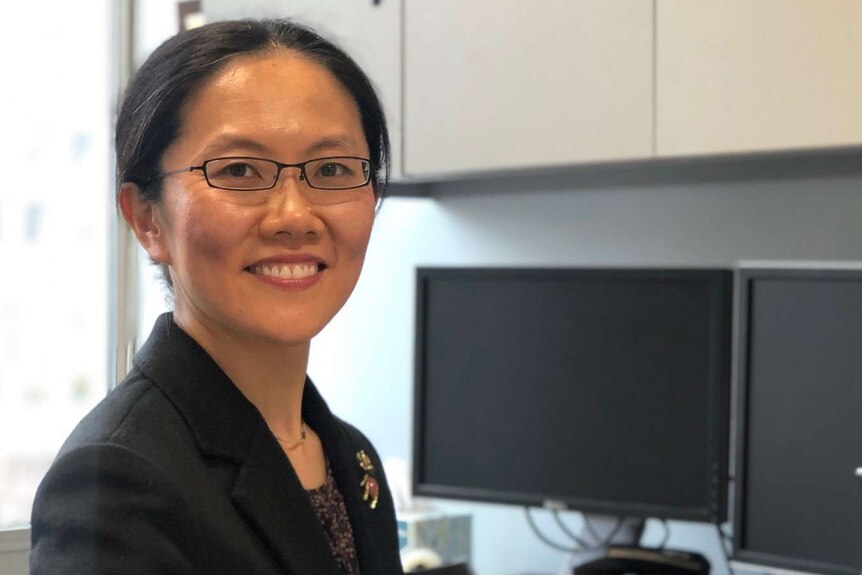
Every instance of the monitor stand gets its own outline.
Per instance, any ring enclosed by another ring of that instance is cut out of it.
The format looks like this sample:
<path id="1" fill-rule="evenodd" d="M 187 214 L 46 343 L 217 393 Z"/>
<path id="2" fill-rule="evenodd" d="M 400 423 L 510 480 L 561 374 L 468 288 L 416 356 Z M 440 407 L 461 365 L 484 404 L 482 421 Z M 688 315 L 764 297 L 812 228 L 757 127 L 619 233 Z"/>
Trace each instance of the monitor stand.
<path id="1" fill-rule="evenodd" d="M 592 529 L 585 528 L 582 537 L 593 542 L 597 535 L 600 539 L 596 544 L 608 541 L 608 547 L 574 568 L 574 575 L 622 575 L 626 574 L 697 575 L 709 575 L 710 565 L 707 559 L 698 553 L 669 549 L 659 549 L 639 546 L 645 526 L 645 519 L 624 519 L 621 525 L 617 518 L 605 516 L 587 515 Z"/>
<path id="2" fill-rule="evenodd" d="M 646 521 L 639 518 L 624 518 L 621 523 L 619 517 L 593 514 L 584 514 L 585 523 L 582 533 L 582 538 L 591 543 L 598 545 L 606 541 L 610 544 L 626 546 L 637 546 L 642 538 Z M 587 528 L 587 520 L 592 529 Z"/>

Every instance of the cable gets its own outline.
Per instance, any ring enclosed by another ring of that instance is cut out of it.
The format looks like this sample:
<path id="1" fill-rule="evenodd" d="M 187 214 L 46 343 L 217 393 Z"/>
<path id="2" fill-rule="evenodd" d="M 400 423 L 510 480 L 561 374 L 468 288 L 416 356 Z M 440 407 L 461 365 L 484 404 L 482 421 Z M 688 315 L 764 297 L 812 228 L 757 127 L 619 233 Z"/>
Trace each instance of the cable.
<path id="1" fill-rule="evenodd" d="M 563 522 L 558 510 L 553 510 L 552 513 L 555 520 L 558 525 L 563 532 L 585 550 L 591 550 L 596 548 L 590 545 L 583 539 L 568 528 Z"/>
<path id="2" fill-rule="evenodd" d="M 617 517 L 615 527 L 603 538 L 598 534 L 587 515 L 583 514 L 584 525 L 596 543 L 592 545 L 588 544 L 584 539 L 576 534 L 563 522 L 558 510 L 552 510 L 552 514 L 556 523 L 565 534 L 580 547 L 570 547 L 552 540 L 542 533 L 534 521 L 529 507 L 524 507 L 525 516 L 531 529 L 540 540 L 551 548 L 568 553 L 575 554 L 606 549 L 610 546 L 613 539 L 625 525 L 626 517 Z M 666 521 L 662 521 L 665 528 L 665 535 L 659 547 L 663 548 L 669 538 L 670 530 Z"/>
<path id="3" fill-rule="evenodd" d="M 582 549 L 569 547 L 563 545 L 555 542 L 546 537 L 537 527 L 530 513 L 530 507 L 524 507 L 525 515 L 530 526 L 536 536 L 547 545 L 557 550 L 569 553 L 575 553 L 582 552 Z"/>
<path id="4" fill-rule="evenodd" d="M 724 559 L 725 559 L 727 571 L 732 575 L 735 574 L 731 563 L 730 553 L 727 548 L 726 543 L 730 542 L 732 546 L 732 538 L 724 531 L 720 525 L 715 525 L 720 539 L 719 543 Z"/>
<path id="5" fill-rule="evenodd" d="M 623 527 L 627 518 L 623 517 L 618 517 L 617 522 L 614 528 L 610 532 L 601 545 L 604 547 L 608 547 L 612 541 L 614 537 L 618 534 Z"/>
<path id="6" fill-rule="evenodd" d="M 589 528 L 597 543 L 596 545 L 590 545 L 579 536 L 573 532 L 563 522 L 557 510 L 553 510 L 553 515 L 556 522 L 563 532 L 581 547 L 569 547 L 552 540 L 542 533 L 536 524 L 533 518 L 529 507 L 524 507 L 525 515 L 529 525 L 536 536 L 547 545 L 557 550 L 573 554 L 602 550 L 607 548 L 609 543 L 622 527 L 625 518 L 619 517 L 614 528 L 604 540 L 600 538 L 590 524 Z M 585 522 L 589 521 L 585 515 L 584 515 Z"/>
<path id="7" fill-rule="evenodd" d="M 586 514 L 583 514 L 583 519 L 585 527 L 595 542 L 596 545 L 602 545 L 602 538 L 598 534 L 594 528 L 589 518 Z"/>
<path id="8" fill-rule="evenodd" d="M 662 541 L 657 545 L 658 549 L 665 549 L 665 548 L 670 537 L 670 528 L 668 523 L 666 519 L 659 519 L 664 528 L 664 535 Z"/>
<path id="9" fill-rule="evenodd" d="M 716 525 L 721 539 L 721 542 L 725 555 L 730 555 L 733 547 L 733 535 L 728 533 L 720 525 Z"/>

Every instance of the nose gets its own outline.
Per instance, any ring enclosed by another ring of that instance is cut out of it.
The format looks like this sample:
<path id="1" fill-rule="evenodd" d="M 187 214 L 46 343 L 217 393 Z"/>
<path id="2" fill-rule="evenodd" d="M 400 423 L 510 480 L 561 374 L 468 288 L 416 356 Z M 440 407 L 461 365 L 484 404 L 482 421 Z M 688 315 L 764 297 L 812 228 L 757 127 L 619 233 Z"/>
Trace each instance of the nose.
<path id="1" fill-rule="evenodd" d="M 264 236 L 271 237 L 288 237 L 293 239 L 306 241 L 310 238 L 319 236 L 323 231 L 323 223 L 316 213 L 314 205 L 308 201 L 305 193 L 308 189 L 305 181 L 300 179 L 301 171 L 297 168 L 285 168 L 280 175 L 275 187 L 271 190 L 266 215 L 261 224 L 261 230 Z"/>

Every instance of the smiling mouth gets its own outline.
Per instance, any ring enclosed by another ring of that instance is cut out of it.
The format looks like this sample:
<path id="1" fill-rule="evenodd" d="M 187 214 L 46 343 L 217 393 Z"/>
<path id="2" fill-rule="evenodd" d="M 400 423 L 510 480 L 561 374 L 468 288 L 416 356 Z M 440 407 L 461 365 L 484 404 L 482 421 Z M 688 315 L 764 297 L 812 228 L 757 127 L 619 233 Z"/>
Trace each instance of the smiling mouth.
<path id="1" fill-rule="evenodd" d="M 251 266 L 248 270 L 255 274 L 281 279 L 303 279 L 314 275 L 323 269 L 322 264 L 314 263 L 308 263 L 304 264 L 285 264 L 259 265 Z"/>

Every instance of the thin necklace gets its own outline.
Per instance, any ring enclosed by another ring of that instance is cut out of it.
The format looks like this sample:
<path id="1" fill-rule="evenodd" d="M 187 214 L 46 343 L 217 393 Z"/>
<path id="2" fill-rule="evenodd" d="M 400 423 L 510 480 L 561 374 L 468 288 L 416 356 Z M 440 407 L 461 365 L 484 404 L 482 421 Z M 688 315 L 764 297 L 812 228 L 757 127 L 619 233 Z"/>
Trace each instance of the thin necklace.
<path id="1" fill-rule="evenodd" d="M 290 451 L 295 449 L 299 447 L 305 443 L 307 434 L 306 431 L 307 429 L 304 420 L 301 425 L 301 439 L 291 444 L 284 439 L 274 434 L 273 434 L 286 451 Z"/>

